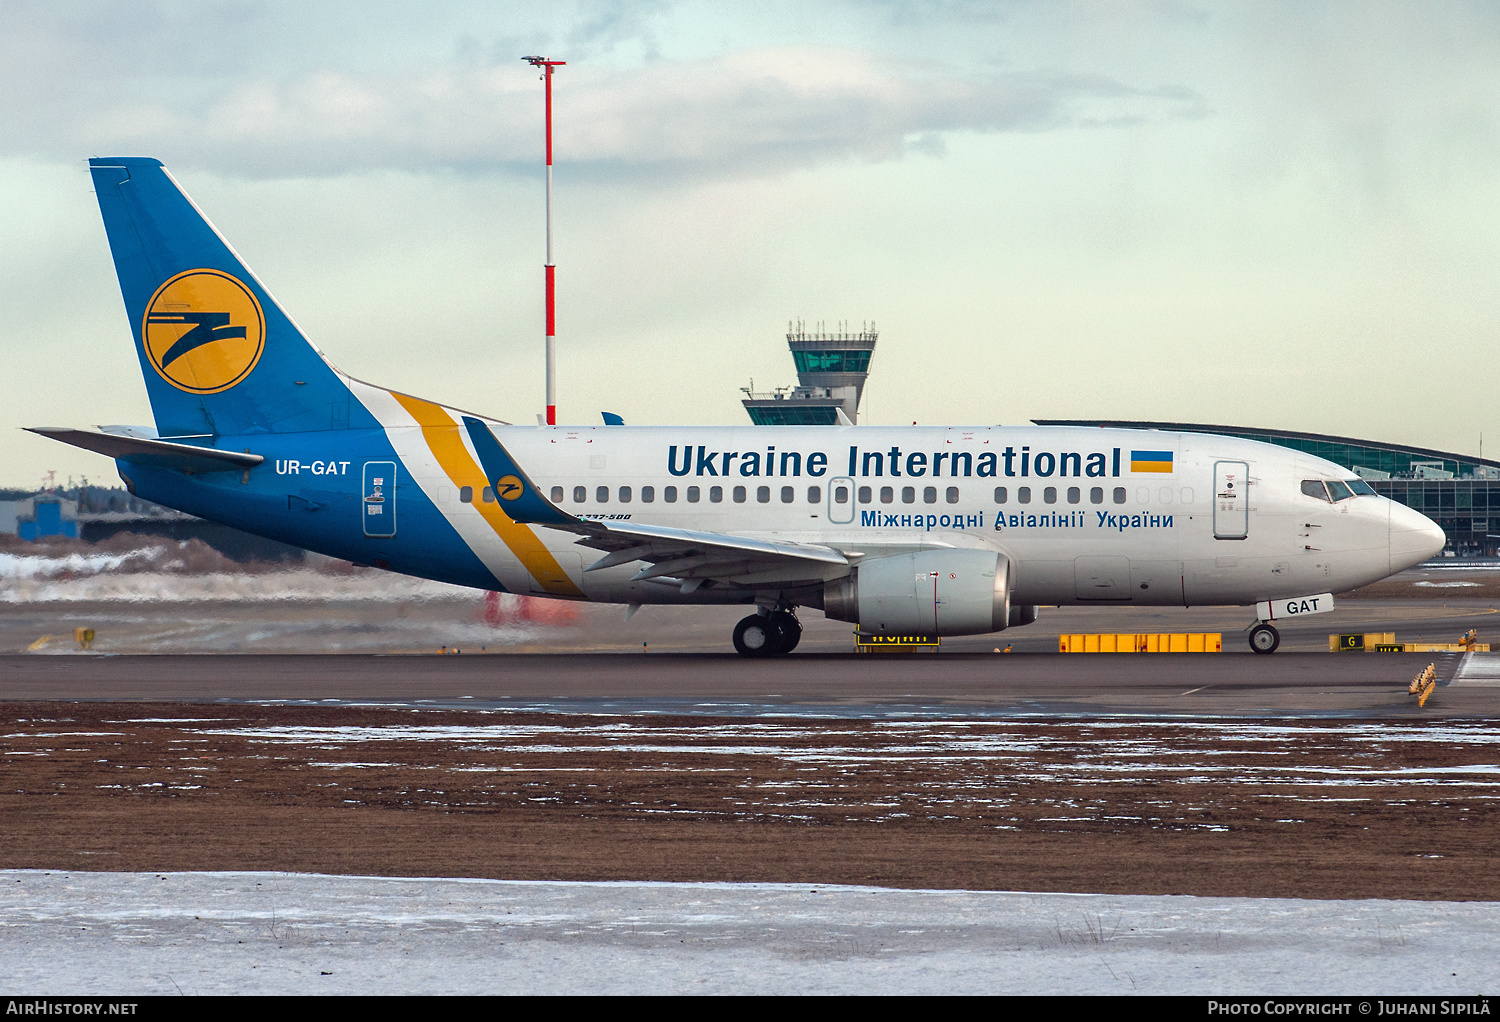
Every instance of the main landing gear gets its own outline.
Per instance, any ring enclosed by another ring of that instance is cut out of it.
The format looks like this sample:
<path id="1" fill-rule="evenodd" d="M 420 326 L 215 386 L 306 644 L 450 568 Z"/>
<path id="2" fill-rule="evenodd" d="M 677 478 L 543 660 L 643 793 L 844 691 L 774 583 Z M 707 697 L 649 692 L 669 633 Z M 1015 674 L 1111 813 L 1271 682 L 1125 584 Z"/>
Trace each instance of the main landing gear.
<path id="1" fill-rule="evenodd" d="M 787 611 L 777 611 L 766 614 L 755 614 L 742 619 L 736 626 L 733 633 L 733 641 L 736 651 L 744 657 L 766 657 L 783 655 L 792 651 L 800 641 L 802 628 L 795 615 Z"/>
<path id="2" fill-rule="evenodd" d="M 1248 640 L 1251 650 L 1257 653 L 1267 654 L 1275 652 L 1279 646 L 1280 639 L 1279 632 L 1271 625 L 1261 621 L 1250 631 Z"/>

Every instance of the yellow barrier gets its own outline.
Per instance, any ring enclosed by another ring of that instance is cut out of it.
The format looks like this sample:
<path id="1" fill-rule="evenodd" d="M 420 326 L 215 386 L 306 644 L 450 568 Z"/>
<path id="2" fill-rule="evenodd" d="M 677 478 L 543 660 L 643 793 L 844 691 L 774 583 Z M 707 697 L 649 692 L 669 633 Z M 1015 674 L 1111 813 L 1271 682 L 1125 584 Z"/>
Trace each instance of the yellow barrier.
<path id="1" fill-rule="evenodd" d="M 1222 633 L 1094 633 L 1090 634 L 1064 634 L 1059 636 L 1059 652 L 1071 653 L 1119 652 L 1123 653 L 1222 652 Z"/>
<path id="2" fill-rule="evenodd" d="M 1455 643 L 1396 643 L 1395 633 L 1329 634 L 1329 647 L 1331 651 L 1417 652 L 1490 652 L 1490 644 L 1477 643 L 1477 629 L 1471 629 Z"/>
<path id="3" fill-rule="evenodd" d="M 855 653 L 911 652 L 935 652 L 939 650 L 940 641 L 937 636 L 911 635 L 870 634 L 861 633 L 855 630 Z"/>

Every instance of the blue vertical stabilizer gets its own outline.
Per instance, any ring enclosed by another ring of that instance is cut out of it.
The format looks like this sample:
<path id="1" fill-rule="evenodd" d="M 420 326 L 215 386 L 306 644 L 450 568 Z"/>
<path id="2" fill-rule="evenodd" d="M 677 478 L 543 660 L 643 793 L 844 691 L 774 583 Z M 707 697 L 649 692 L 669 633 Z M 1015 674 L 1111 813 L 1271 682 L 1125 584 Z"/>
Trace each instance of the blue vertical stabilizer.
<path id="1" fill-rule="evenodd" d="M 352 395 L 342 376 L 323 358 L 157 160 L 147 158 L 94 158 L 90 168 L 158 430 L 162 437 L 293 432 L 376 427 L 376 422 Z"/>

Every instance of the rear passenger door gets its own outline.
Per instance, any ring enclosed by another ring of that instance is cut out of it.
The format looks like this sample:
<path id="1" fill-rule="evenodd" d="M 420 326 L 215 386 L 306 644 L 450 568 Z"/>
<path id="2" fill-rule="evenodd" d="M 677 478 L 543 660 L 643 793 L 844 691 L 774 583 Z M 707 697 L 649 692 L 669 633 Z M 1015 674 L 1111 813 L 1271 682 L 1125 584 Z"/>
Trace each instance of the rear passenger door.
<path id="1" fill-rule="evenodd" d="M 396 463 L 392 461 L 373 461 L 363 463 L 363 531 L 365 536 L 380 538 L 393 537 L 396 533 Z"/>

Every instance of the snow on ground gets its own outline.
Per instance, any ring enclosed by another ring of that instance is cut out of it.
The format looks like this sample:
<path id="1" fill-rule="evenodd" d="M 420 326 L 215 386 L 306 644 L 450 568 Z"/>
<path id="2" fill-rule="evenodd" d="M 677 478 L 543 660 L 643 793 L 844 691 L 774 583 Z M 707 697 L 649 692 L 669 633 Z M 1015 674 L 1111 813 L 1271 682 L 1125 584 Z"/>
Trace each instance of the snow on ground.
<path id="1" fill-rule="evenodd" d="M 54 577 L 37 566 L 21 562 L 44 560 L 0 554 L 0 603 L 21 605 L 102 602 L 137 604 L 193 604 L 205 602 L 262 603 L 355 601 L 390 603 L 436 601 L 473 601 L 484 595 L 478 590 L 381 571 L 336 576 L 303 567 L 257 573 L 214 572 L 192 575 L 152 572 L 113 574 L 107 572 L 81 573 L 76 577 Z"/>
<path id="2" fill-rule="evenodd" d="M 48 579 L 61 575 L 92 575 L 117 571 L 126 566 L 137 567 L 163 560 L 164 549 L 158 546 L 116 553 L 73 553 L 56 556 L 0 552 L 0 583 L 11 583 L 20 580 Z"/>
<path id="3" fill-rule="evenodd" d="M 0 870 L 0 986 L 27 995 L 294 993 L 684 993 L 1471 994 L 1500 988 L 1500 958 L 1492 952 L 1500 926 L 1500 903 L 1299 900 L 923 891 L 809 885 L 532 882 L 351 877 L 274 873 L 76 873 Z"/>

